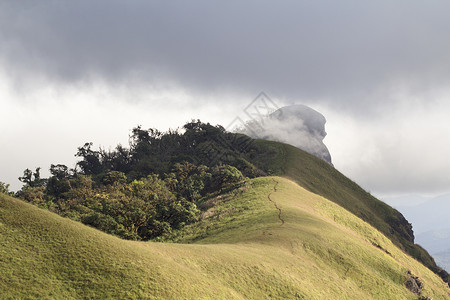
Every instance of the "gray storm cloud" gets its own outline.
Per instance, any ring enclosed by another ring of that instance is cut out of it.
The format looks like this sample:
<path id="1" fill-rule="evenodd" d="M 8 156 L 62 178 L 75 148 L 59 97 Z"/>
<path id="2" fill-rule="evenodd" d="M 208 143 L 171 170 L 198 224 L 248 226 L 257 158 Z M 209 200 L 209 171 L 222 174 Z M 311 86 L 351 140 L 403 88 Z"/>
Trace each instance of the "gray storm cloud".
<path id="1" fill-rule="evenodd" d="M 333 155 L 333 164 L 341 171 L 367 188 L 380 193 L 448 191 L 450 162 L 445 158 L 450 150 L 450 122 L 448 118 L 450 90 L 450 0 L 362 1 L 358 0 L 214 1 L 206 0 L 180 1 L 106 0 L 90 1 L 24 0 L 20 1 L 0 1 L 0 135 L 9 143 L 0 152 L 0 179 L 13 184 L 24 169 L 68 160 L 54 157 L 66 152 L 73 159 L 72 150 L 88 139 L 103 145 L 116 145 L 119 129 L 125 138 L 129 129 L 138 124 L 164 128 L 175 127 L 192 118 L 226 125 L 263 89 L 282 105 L 292 104 L 290 98 L 315 108 L 328 117 L 326 145 Z M 307 139 L 304 131 L 296 130 L 297 140 Z M 309 143 L 320 145 L 320 134 Z M 48 159 L 41 163 L 35 160 L 46 155 Z M 27 149 L 35 149 L 32 157 Z M 56 127 L 55 117 L 60 118 Z"/>
<path id="2" fill-rule="evenodd" d="M 88 81 L 97 78 L 116 84 L 120 82 L 128 85 L 161 86 L 176 84 L 195 93 L 201 92 L 210 93 L 228 89 L 254 94 L 262 89 L 289 99 L 311 99 L 316 102 L 322 102 L 347 111 L 373 113 L 380 103 L 389 105 L 396 101 L 391 95 L 399 86 L 410 93 L 426 95 L 437 87 L 445 87 L 450 78 L 450 42 L 448 29 L 450 25 L 450 1 L 388 1 L 364 2 L 351 0 L 337 1 L 278 1 L 228 1 L 224 2 L 204 1 L 89 1 L 1 1 L 0 6 L 0 62 L 21 88 L 41 77 L 48 78 L 51 82 L 70 83 Z"/>
<path id="3" fill-rule="evenodd" d="M 314 155 L 319 158 L 324 160 L 330 164 L 332 164 L 330 152 L 322 141 L 326 137 L 325 126 L 326 120 L 324 116 L 315 110 L 305 105 L 292 105 L 283 107 L 268 115 L 257 120 L 250 121 L 246 125 L 236 130 L 254 138 L 258 138 L 286 143 L 294 146 Z"/>

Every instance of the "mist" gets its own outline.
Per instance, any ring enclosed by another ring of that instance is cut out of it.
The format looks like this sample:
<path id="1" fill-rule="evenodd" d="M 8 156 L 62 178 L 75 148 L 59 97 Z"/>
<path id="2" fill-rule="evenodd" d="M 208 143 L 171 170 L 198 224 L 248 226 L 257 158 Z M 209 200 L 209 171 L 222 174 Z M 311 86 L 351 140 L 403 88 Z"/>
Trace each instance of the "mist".
<path id="1" fill-rule="evenodd" d="M 331 157 L 329 152 L 323 141 L 326 135 L 325 128 L 326 119 L 322 114 L 304 105 L 297 104 L 283 107 L 267 115 L 254 119 L 235 129 L 235 131 L 245 134 L 253 138 L 258 138 L 268 140 L 281 142 L 289 144 L 305 151 L 331 164 L 332 164 Z"/>

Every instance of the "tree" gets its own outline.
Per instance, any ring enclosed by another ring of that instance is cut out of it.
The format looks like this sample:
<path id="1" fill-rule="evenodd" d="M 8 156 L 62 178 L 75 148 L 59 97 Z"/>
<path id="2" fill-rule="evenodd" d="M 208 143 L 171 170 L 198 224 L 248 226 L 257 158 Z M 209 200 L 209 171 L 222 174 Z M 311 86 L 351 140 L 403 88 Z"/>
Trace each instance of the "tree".
<path id="1" fill-rule="evenodd" d="M 83 160 L 78 162 L 77 164 L 80 168 L 83 174 L 88 175 L 101 173 L 103 170 L 101 160 L 100 152 L 92 150 L 91 148 L 93 144 L 92 142 L 86 143 L 82 147 L 78 147 L 78 151 L 75 156 L 83 158 Z"/>
<path id="2" fill-rule="evenodd" d="M 21 190 L 16 193 L 16 196 L 21 199 L 28 202 L 38 206 L 45 206 L 46 198 L 45 187 L 41 186 L 38 186 L 34 187 L 27 185 L 25 185 Z"/>
<path id="3" fill-rule="evenodd" d="M 33 204 L 39 206 L 45 206 L 46 200 L 47 199 L 46 190 L 47 179 L 40 178 L 40 169 L 39 167 L 33 172 L 27 168 L 24 172 L 23 176 L 18 179 L 24 183 L 20 191 L 15 194 L 15 196 Z"/>
<path id="4" fill-rule="evenodd" d="M 127 173 L 130 171 L 131 161 L 130 150 L 126 148 L 119 144 L 113 151 L 108 151 L 100 149 L 100 155 L 102 159 L 103 170 L 113 171 L 117 171 Z"/>
<path id="5" fill-rule="evenodd" d="M 0 193 L 1 193 L 12 196 L 13 194 L 14 196 L 14 193 L 10 191 L 9 190 L 10 185 L 3 182 L 0 182 Z"/>
<path id="6" fill-rule="evenodd" d="M 101 183 L 104 185 L 111 185 L 115 186 L 126 183 L 127 179 L 126 175 L 122 172 L 116 171 L 112 171 L 108 172 L 101 177 Z"/>
<path id="7" fill-rule="evenodd" d="M 41 179 L 40 174 L 40 167 L 36 168 L 35 172 L 33 172 L 29 169 L 24 170 L 23 176 L 18 178 L 20 180 L 19 181 L 23 182 L 26 186 L 33 187 L 40 187 L 45 185 L 46 183 L 46 179 Z"/>
<path id="8" fill-rule="evenodd" d="M 197 166 L 186 161 L 182 163 L 176 163 L 173 168 L 173 172 L 169 174 L 166 178 L 166 182 L 170 184 L 170 188 L 180 197 L 186 198 L 189 201 L 194 202 L 204 195 L 205 186 L 210 182 L 212 176 L 210 172 L 208 167 L 203 165 Z"/>
<path id="9" fill-rule="evenodd" d="M 62 195 L 70 190 L 70 185 L 69 178 L 74 177 L 73 171 L 69 170 L 67 166 L 61 164 L 55 165 L 52 164 L 50 168 L 50 172 L 53 176 L 50 177 L 47 182 L 46 191 L 47 195 L 55 197 L 57 199 L 58 199 L 64 196 Z"/>
<path id="10" fill-rule="evenodd" d="M 236 168 L 232 166 L 228 165 L 223 165 L 214 168 L 212 173 L 213 179 L 213 189 L 217 190 L 230 186 L 243 180 L 244 180 L 244 177 L 240 171 Z"/>
<path id="11" fill-rule="evenodd" d="M 57 165 L 51 164 L 50 171 L 50 173 L 54 176 L 59 179 L 68 178 L 70 177 L 70 175 L 68 167 L 66 165 L 58 164 Z"/>

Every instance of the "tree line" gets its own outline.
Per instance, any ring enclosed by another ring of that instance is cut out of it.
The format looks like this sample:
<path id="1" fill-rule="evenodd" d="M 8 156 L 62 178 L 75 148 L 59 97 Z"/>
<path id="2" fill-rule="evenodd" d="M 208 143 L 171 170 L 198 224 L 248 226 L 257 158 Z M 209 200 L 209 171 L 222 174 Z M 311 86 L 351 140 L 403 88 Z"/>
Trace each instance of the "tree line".
<path id="1" fill-rule="evenodd" d="M 267 170 L 262 170 L 254 165 L 251 158 L 258 154 L 258 147 L 253 144 L 251 138 L 243 135 L 230 133 L 220 126 L 193 120 L 185 124 L 181 129 L 162 132 L 155 129 L 144 130 L 140 125 L 131 130 L 128 148 L 118 144 L 114 150 L 94 149 L 91 141 L 79 147 L 75 155 L 79 160 L 73 169 L 61 164 L 51 164 L 49 178 L 41 178 L 40 167 L 33 171 L 27 168 L 19 179 L 25 185 L 14 195 L 26 201 L 101 230 L 127 239 L 140 240 L 148 240 L 169 233 L 197 220 L 200 213 L 201 201 L 224 190 L 233 188 L 244 182 L 246 177 L 264 176 Z"/>

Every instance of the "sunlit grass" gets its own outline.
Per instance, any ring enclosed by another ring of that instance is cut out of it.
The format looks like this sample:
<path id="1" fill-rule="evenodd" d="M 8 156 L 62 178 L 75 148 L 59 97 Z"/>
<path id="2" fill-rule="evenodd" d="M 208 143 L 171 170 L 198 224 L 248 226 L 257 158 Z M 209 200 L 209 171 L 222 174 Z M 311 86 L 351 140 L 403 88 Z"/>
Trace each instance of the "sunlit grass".
<path id="1" fill-rule="evenodd" d="M 439 270 L 431 256 L 422 248 L 411 241 L 411 233 L 407 228 L 407 221 L 399 219 L 399 212 L 373 196 L 327 163 L 299 149 L 289 145 L 270 141 L 258 140 L 254 143 L 261 154 L 254 158 L 254 164 L 273 170 L 272 174 L 283 176 L 292 180 L 309 191 L 322 196 L 344 208 L 373 226 L 380 231 L 399 247 L 435 271 Z"/>
<path id="2" fill-rule="evenodd" d="M 425 294 L 436 299 L 445 299 L 448 290 L 437 276 L 401 251 L 377 230 L 334 203 L 311 193 L 289 180 L 277 177 L 255 179 L 233 195 L 219 199 L 212 211 L 201 222 L 187 227 L 176 238 L 180 243 L 131 242 L 122 240 L 8 197 L 0 195 L 0 290 L 4 298 L 110 298 L 229 299 L 233 298 L 252 299 L 276 298 L 319 299 L 418 299 L 404 287 L 407 269 L 424 280 Z M 278 218 L 278 212 L 266 196 L 272 192 L 271 197 L 282 210 L 283 226 Z M 274 180 L 278 181 L 277 191 L 273 194 Z"/>

